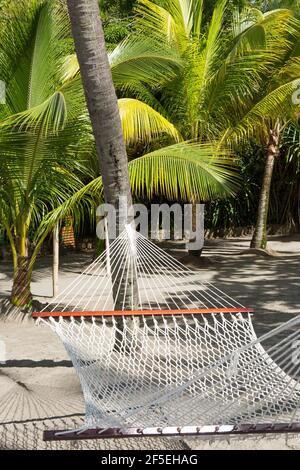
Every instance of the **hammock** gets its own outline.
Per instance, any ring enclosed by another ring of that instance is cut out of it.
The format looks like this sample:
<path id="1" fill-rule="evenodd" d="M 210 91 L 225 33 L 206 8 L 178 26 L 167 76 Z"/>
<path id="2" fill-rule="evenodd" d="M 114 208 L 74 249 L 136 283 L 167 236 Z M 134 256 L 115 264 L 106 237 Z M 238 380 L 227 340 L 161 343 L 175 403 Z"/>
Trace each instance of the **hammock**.
<path id="1" fill-rule="evenodd" d="M 81 382 L 85 403 L 85 422 L 81 428 L 73 431 L 45 431 L 44 439 L 54 440 L 148 436 L 227 434 L 300 431 L 300 402 L 299 365 L 297 350 L 300 346 L 300 315 L 258 339 L 254 331 L 251 320 L 252 312 L 211 284 L 199 282 L 199 274 L 186 267 L 128 225 L 123 233 L 111 243 L 108 249 L 81 273 L 67 289 L 42 311 L 32 314 L 38 321 L 47 324 L 62 340 Z"/>

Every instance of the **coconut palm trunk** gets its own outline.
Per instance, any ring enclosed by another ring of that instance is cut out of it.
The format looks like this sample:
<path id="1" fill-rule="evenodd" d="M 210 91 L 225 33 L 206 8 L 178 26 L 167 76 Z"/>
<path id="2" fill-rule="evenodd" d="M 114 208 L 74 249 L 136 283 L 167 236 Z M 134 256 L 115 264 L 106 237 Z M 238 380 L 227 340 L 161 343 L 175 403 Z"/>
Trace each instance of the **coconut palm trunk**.
<path id="1" fill-rule="evenodd" d="M 128 161 L 115 89 L 113 83 L 111 71 L 106 49 L 99 8 L 97 0 L 68 0 L 68 7 L 74 41 L 89 113 L 93 129 L 103 182 L 104 194 L 106 203 L 112 204 L 116 211 L 117 226 L 116 230 L 118 236 L 128 222 L 128 210 L 132 204 L 128 167 Z M 119 286 L 121 282 L 121 288 L 114 292 L 115 309 L 132 308 L 132 299 L 137 297 L 132 293 L 136 291 L 136 283 L 132 275 L 128 277 L 133 279 L 130 286 L 125 285 L 125 280 L 113 278 L 113 285 Z M 113 272 L 114 262 L 112 258 L 111 263 Z M 126 298 L 123 304 L 124 292 Z"/>
<path id="2" fill-rule="evenodd" d="M 28 242 L 26 224 L 25 220 L 22 219 L 20 222 L 20 234 L 15 245 L 16 249 L 15 258 L 13 283 L 10 300 L 13 305 L 20 307 L 26 307 L 30 306 L 32 300 L 32 296 L 30 288 L 31 277 L 31 273 L 29 267 L 30 259 L 28 255 Z"/>
<path id="3" fill-rule="evenodd" d="M 256 227 L 251 242 L 251 248 L 266 249 L 267 245 L 267 224 L 269 204 L 270 192 L 275 159 L 279 154 L 279 141 L 280 137 L 279 124 L 277 123 L 274 129 L 270 129 L 267 147 L 266 158 L 263 179 L 260 193 Z"/>
<path id="4" fill-rule="evenodd" d="M 12 291 L 10 300 L 13 305 L 20 307 L 28 307 L 31 305 L 32 297 L 30 288 L 31 278 L 31 274 L 29 268 L 29 259 L 24 256 L 18 256 L 17 264 L 17 268 L 14 274 Z"/>

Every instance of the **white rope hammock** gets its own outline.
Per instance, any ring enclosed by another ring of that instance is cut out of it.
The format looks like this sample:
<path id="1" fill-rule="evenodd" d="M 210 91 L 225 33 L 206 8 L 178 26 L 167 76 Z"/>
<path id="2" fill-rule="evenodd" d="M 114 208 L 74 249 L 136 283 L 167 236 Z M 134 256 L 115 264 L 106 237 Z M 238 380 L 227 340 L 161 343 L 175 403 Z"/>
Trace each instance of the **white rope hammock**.
<path id="1" fill-rule="evenodd" d="M 67 439 L 115 436 L 159 435 L 287 431 L 300 431 L 300 392 L 299 375 L 300 365 L 295 353 L 300 344 L 300 315 L 257 340 L 252 324 L 250 311 L 211 284 L 199 282 L 199 273 L 190 270 L 127 225 L 126 230 L 110 245 L 109 250 L 96 259 L 70 286 L 42 311 L 33 315 L 53 329 L 62 340 L 80 379 L 86 406 L 85 424 L 81 429 L 71 433 L 47 432 L 46 439 Z"/>

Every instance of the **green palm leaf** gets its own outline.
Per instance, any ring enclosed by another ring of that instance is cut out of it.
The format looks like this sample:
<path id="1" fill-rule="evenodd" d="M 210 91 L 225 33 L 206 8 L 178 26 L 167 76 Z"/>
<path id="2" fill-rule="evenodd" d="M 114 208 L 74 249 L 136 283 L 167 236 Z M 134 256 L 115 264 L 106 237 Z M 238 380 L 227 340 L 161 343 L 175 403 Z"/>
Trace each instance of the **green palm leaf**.
<path id="1" fill-rule="evenodd" d="M 175 50 L 170 47 L 143 35 L 137 35 L 128 38 L 119 44 L 113 51 L 108 54 L 114 82 L 117 88 L 121 87 L 129 81 L 133 79 L 147 84 L 153 87 L 161 86 L 166 83 L 171 79 L 176 77 L 180 64 L 180 58 Z"/>
<path id="2" fill-rule="evenodd" d="M 297 109 L 299 109 L 299 104 L 293 104 L 293 94 L 295 91 L 295 81 L 293 80 L 283 84 L 267 94 L 250 108 L 243 118 L 238 121 L 237 125 L 231 128 L 226 131 L 223 138 L 236 138 L 245 137 L 251 134 L 255 134 L 260 125 L 263 128 L 265 124 L 269 123 L 269 127 L 274 118 L 278 119 L 282 118 L 283 122 L 294 117 Z"/>
<path id="3" fill-rule="evenodd" d="M 170 199 L 192 201 L 206 201 L 212 198 L 219 198 L 234 194 L 238 188 L 240 179 L 236 162 L 227 148 L 222 148 L 217 144 L 202 144 L 191 142 L 182 142 L 153 152 L 129 162 L 129 169 L 132 192 L 135 197 L 147 197 L 151 199 L 154 194 L 164 196 Z M 59 206 L 48 213 L 42 222 L 37 232 L 36 239 L 40 240 L 44 238 L 50 229 L 54 227 L 58 220 L 72 212 L 81 202 L 88 207 L 95 207 L 101 202 L 103 195 L 102 178 L 98 177 L 80 189 Z"/>
<path id="4" fill-rule="evenodd" d="M 146 195 L 150 199 L 156 194 L 160 194 L 170 199 L 185 200 L 199 200 L 203 201 L 232 194 L 237 190 L 239 181 L 238 171 L 234 160 L 227 149 L 221 148 L 215 144 L 202 144 L 191 142 L 182 142 L 152 152 L 131 162 L 129 166 L 133 194 L 137 196 Z"/>
<path id="5" fill-rule="evenodd" d="M 172 123 L 171 123 L 163 116 L 148 105 L 138 100 L 127 98 L 117 100 L 119 107 L 123 130 L 125 141 L 127 145 L 140 142 L 146 143 L 164 134 L 171 136 L 176 141 L 180 141 L 180 136 L 177 130 Z"/>

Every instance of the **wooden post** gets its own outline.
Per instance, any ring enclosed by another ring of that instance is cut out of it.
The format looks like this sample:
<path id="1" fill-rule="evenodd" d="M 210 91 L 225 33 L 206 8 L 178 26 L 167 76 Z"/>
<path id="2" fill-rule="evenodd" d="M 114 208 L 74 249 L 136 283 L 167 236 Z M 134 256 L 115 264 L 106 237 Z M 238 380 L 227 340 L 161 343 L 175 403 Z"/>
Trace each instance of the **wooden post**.
<path id="1" fill-rule="evenodd" d="M 59 223 L 57 223 L 53 231 L 53 258 L 52 275 L 53 293 L 53 297 L 56 297 L 58 294 L 58 280 L 59 260 Z"/>

